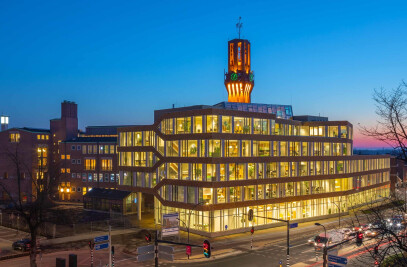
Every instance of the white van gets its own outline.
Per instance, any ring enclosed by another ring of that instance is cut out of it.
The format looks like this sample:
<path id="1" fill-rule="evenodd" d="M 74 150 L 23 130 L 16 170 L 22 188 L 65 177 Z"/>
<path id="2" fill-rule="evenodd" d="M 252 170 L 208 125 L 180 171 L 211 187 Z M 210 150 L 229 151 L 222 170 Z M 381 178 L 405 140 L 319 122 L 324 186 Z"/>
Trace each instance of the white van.
<path id="1" fill-rule="evenodd" d="M 315 238 L 315 248 L 318 250 L 322 249 L 325 245 L 330 246 L 340 242 L 344 240 L 344 234 L 340 232 L 336 231 L 331 231 L 333 232 L 328 232 L 325 237 L 325 233 L 321 233 L 317 236 Z"/>

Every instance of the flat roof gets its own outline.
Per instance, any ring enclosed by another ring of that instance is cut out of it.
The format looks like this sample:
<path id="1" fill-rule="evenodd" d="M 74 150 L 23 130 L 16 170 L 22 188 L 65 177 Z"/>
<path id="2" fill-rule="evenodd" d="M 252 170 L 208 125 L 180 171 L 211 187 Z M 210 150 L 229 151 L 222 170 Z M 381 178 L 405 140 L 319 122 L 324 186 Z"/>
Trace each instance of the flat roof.
<path id="1" fill-rule="evenodd" d="M 117 143 L 117 138 L 115 137 L 76 137 L 76 138 L 68 140 L 62 141 L 62 143 L 101 143 Z"/>
<path id="2" fill-rule="evenodd" d="M 119 190 L 113 189 L 95 188 L 91 188 L 93 189 L 89 191 L 85 194 L 85 197 L 93 198 L 106 199 L 117 200 L 121 200 L 128 196 L 132 192 L 128 191 Z"/>

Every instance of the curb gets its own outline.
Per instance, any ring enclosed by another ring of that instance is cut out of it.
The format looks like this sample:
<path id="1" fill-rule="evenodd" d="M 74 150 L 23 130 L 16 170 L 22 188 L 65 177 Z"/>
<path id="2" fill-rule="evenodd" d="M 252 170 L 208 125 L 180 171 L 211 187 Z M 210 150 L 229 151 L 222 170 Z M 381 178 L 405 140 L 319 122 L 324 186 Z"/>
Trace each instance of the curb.
<path id="1" fill-rule="evenodd" d="M 205 258 L 191 259 L 189 260 L 185 259 L 179 260 L 175 260 L 172 262 L 177 263 L 196 263 L 203 262 L 212 261 L 228 257 L 242 253 L 239 251 L 232 251 L 230 252 L 214 256 L 208 259 L 209 258 Z"/>
<path id="2" fill-rule="evenodd" d="M 5 256 L 0 257 L 0 261 L 7 260 L 11 259 L 16 258 L 27 256 L 29 255 L 29 252 L 25 252 L 23 253 L 17 254 Z"/>

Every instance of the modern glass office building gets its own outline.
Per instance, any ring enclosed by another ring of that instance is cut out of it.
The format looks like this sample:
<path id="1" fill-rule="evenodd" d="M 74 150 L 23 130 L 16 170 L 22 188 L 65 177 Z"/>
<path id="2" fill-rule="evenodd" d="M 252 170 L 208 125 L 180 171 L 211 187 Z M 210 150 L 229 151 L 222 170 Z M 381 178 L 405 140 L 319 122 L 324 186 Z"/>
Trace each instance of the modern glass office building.
<path id="1" fill-rule="evenodd" d="M 250 94 L 254 86 L 253 73 L 243 60 L 250 60 L 250 43 L 246 40 L 235 39 L 229 42 L 229 64 L 237 64 L 236 68 L 229 67 L 229 72 L 225 74 L 225 85 L 231 99 L 238 102 L 224 102 L 211 106 L 194 106 L 155 111 L 155 122 L 151 125 L 122 127 L 118 129 L 118 154 L 120 178 L 120 189 L 154 195 L 155 222 L 160 225 L 164 213 L 179 212 L 181 224 L 189 225 L 192 232 L 213 236 L 245 231 L 248 226 L 269 227 L 278 222 L 264 217 L 302 221 L 314 219 L 321 216 L 336 216 L 339 211 L 348 212 L 351 208 L 368 203 L 389 195 L 390 191 L 390 156 L 353 156 L 353 125 L 346 121 L 328 121 L 327 117 L 294 116 L 291 105 L 250 104 Z M 247 216 L 248 209 L 254 209 L 254 220 L 249 222 Z M 247 87 L 239 84 L 241 79 L 247 83 L 248 92 L 234 90 Z M 241 40 L 246 42 L 242 50 L 238 49 Z"/>
<path id="2" fill-rule="evenodd" d="M 298 220 L 338 213 L 340 207 L 342 212 L 346 212 L 351 208 L 390 195 L 390 156 L 352 156 L 352 125 L 345 121 L 301 121 L 279 118 L 274 114 L 233 110 L 225 108 L 201 106 L 157 111 L 155 124 L 147 126 L 134 126 L 119 128 L 119 155 L 120 185 L 127 190 L 155 195 L 155 220 L 159 224 L 163 213 L 179 212 L 181 220 L 188 224 L 190 212 L 190 230 L 209 233 L 237 230 L 254 225 L 268 225 L 274 222 L 260 217 L 271 217 L 283 219 Z M 246 215 L 249 208 L 254 210 L 254 221 L 248 222 Z"/>

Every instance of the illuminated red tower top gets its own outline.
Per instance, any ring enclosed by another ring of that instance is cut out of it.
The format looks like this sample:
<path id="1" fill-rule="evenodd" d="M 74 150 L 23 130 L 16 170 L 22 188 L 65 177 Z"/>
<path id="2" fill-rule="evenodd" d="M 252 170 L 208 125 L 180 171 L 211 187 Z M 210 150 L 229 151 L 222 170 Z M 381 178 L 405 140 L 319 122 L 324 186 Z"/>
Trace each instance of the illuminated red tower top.
<path id="1" fill-rule="evenodd" d="M 250 50 L 251 46 L 249 41 L 244 39 L 240 39 L 240 30 L 242 26 L 239 17 L 239 22 L 236 26 L 238 27 L 239 31 L 239 39 L 234 39 L 228 42 L 228 71 L 225 75 L 225 86 L 228 93 L 228 102 L 232 102 L 251 103 L 251 93 L 253 89 L 254 83 L 254 75 L 252 70 L 251 72 L 251 55 Z"/>

